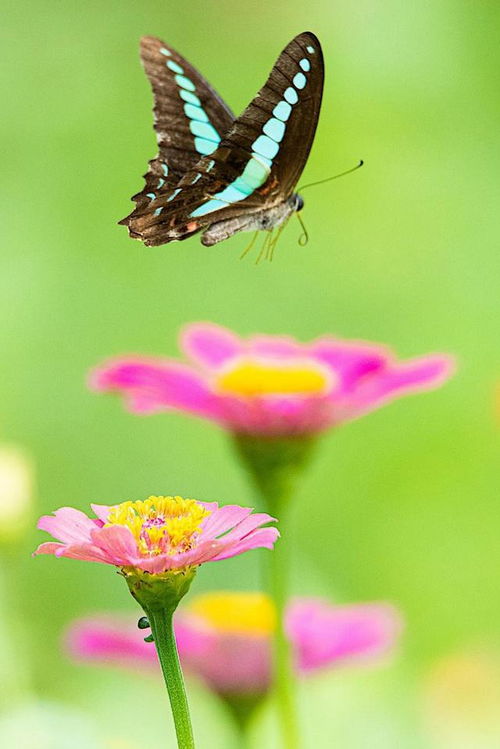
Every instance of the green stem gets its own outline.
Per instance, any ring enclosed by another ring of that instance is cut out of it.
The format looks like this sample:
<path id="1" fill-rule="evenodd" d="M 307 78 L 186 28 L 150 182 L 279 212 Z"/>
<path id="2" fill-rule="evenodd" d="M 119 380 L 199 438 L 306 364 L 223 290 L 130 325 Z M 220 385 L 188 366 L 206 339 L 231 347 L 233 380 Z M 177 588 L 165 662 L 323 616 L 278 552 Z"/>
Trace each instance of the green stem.
<path id="1" fill-rule="evenodd" d="M 274 641 L 274 662 L 275 690 L 282 738 L 284 749 L 298 749 L 300 744 L 295 689 L 295 677 L 291 649 L 284 628 L 286 606 L 289 595 L 290 547 L 290 515 L 292 507 L 291 499 L 298 479 L 308 463 L 316 443 L 316 437 L 302 435 L 287 437 L 265 438 L 261 436 L 237 434 L 233 436 L 235 447 L 250 473 L 266 510 L 278 519 L 281 537 L 269 557 L 268 586 L 276 607 L 277 625 Z"/>
<path id="2" fill-rule="evenodd" d="M 169 608 L 153 608 L 146 611 L 150 624 L 168 693 L 174 721 L 177 739 L 178 749 L 194 749 L 194 740 L 185 689 L 183 676 L 180 665 L 173 627 L 173 610 Z"/>
<path id="3" fill-rule="evenodd" d="M 277 623 L 273 650 L 274 660 L 275 690 L 283 740 L 284 749 L 298 749 L 300 744 L 297 711 L 295 683 L 295 675 L 293 669 L 291 647 L 284 628 L 287 601 L 289 597 L 288 581 L 289 577 L 290 553 L 290 541 L 288 537 L 289 515 L 289 507 L 286 502 L 278 502 L 275 496 L 273 511 L 280 520 L 282 536 L 269 558 L 269 588 L 276 607 Z"/>

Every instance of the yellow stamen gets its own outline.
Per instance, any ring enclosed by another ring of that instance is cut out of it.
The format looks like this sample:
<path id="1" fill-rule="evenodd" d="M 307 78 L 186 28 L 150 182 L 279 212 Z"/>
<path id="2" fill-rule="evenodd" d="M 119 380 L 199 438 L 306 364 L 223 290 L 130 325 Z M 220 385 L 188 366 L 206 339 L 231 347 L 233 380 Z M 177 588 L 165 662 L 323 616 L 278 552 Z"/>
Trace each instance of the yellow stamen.
<path id="1" fill-rule="evenodd" d="M 304 361 L 297 365 L 275 364 L 268 364 L 248 359 L 239 362 L 235 367 L 220 374 L 217 379 L 216 385 L 219 390 L 243 396 L 250 397 L 269 395 L 287 395 L 291 394 L 318 395 L 324 393 L 331 385 L 330 378 L 324 370 L 314 362 Z"/>
<path id="2" fill-rule="evenodd" d="M 195 536 L 200 530 L 202 520 L 211 513 L 194 499 L 187 499 L 177 496 L 150 496 L 147 500 L 121 503 L 112 509 L 108 517 L 107 526 L 116 524 L 127 526 L 132 532 L 138 544 L 140 551 L 145 555 L 152 556 L 164 553 L 174 554 L 188 550 L 192 547 Z"/>
<path id="3" fill-rule="evenodd" d="M 195 598 L 189 606 L 189 610 L 203 619 L 210 625 L 221 632 L 234 633 L 240 633 L 258 637 L 272 634 L 276 625 L 276 615 L 274 606 L 270 598 L 266 595 L 261 593 L 229 592 L 220 592 L 201 595 Z"/>

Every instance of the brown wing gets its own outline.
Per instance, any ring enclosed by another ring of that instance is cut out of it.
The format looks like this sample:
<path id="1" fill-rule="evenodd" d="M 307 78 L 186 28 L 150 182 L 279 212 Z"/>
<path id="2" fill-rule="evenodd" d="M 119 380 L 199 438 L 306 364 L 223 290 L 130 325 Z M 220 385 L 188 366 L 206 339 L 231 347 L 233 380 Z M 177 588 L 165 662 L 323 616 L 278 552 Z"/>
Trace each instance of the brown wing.
<path id="1" fill-rule="evenodd" d="M 144 176 L 146 185 L 133 199 L 137 204 L 131 215 L 119 222 L 129 225 L 132 236 L 136 235 L 131 226 L 132 217 L 150 212 L 154 215 L 152 203 L 158 196 L 168 194 L 185 174 L 193 168 L 203 155 L 216 150 L 223 136 L 230 128 L 234 120 L 233 114 L 217 93 L 193 66 L 171 47 L 155 37 L 142 37 L 140 50 L 141 60 L 152 87 L 154 99 L 154 124 L 159 150 L 158 156 L 149 162 L 149 170 Z"/>
<path id="2" fill-rule="evenodd" d="M 305 165 L 314 138 L 320 110 L 324 77 L 324 66 L 321 47 L 317 38 L 311 32 L 304 32 L 293 39 L 281 53 L 266 83 L 240 117 L 235 121 L 214 152 L 200 161 L 179 182 L 174 188 L 154 201 L 154 211 L 136 212 L 130 226 L 132 231 L 148 245 L 160 245 L 176 239 L 183 239 L 213 223 L 242 214 L 246 211 L 255 212 L 279 203 L 290 196 Z"/>

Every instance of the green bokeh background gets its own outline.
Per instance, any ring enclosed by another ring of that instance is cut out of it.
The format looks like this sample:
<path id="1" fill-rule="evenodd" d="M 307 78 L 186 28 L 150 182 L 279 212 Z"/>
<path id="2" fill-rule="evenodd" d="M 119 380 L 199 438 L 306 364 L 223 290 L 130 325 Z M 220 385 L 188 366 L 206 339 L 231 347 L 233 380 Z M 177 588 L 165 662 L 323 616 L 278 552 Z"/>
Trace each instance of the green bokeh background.
<path id="1" fill-rule="evenodd" d="M 206 318 L 241 332 L 290 333 L 304 340 L 326 333 L 390 343 L 402 357 L 442 350 L 458 356 L 459 372 L 442 390 L 403 400 L 327 435 L 301 488 L 293 542 L 297 554 L 292 586 L 297 594 L 322 593 L 341 601 L 389 599 L 402 608 L 408 624 L 396 663 L 379 672 L 357 671 L 314 679 L 301 693 L 307 746 L 377 747 L 462 747 L 434 734 L 425 717 L 425 683 L 435 661 L 480 645 L 498 646 L 499 596 L 498 414 L 494 397 L 500 370 L 498 268 L 500 6 L 491 0 L 426 0 L 413 4 L 400 0 L 236 2 L 230 0 L 37 2 L 7 5 L 2 24 L 4 111 L 0 126 L 3 147 L 0 295 L 0 416 L 2 439 L 22 445 L 35 457 L 38 485 L 36 515 L 66 504 L 85 509 L 90 501 L 109 503 L 163 492 L 248 504 L 255 500 L 224 434 L 217 427 L 175 414 L 138 418 L 124 412 L 116 399 L 93 395 L 84 386 L 87 370 L 110 355 L 127 352 L 176 355 L 178 329 L 186 322 Z M 237 260 L 248 239 L 241 235 L 213 248 L 204 248 L 197 239 L 152 250 L 130 240 L 116 221 L 127 213 L 148 159 L 155 154 L 149 86 L 138 62 L 138 39 L 141 34 L 160 35 L 198 66 L 238 113 L 265 79 L 279 51 L 293 35 L 306 28 L 319 34 L 325 52 L 326 88 L 317 138 L 303 178 L 308 182 L 337 173 L 364 157 L 367 165 L 353 176 L 305 192 L 304 217 L 311 237 L 307 248 L 298 247 L 299 222 L 290 221 L 271 264 Z M 148 747 L 162 747 L 168 722 L 159 685 L 75 666 L 59 655 L 60 631 L 72 617 L 100 610 L 136 611 L 120 580 L 108 568 L 28 556 L 44 534 L 34 530 L 22 543 L 19 565 L 9 573 L 26 625 L 25 655 L 29 657 L 33 683 L 44 698 L 98 716 L 98 731 L 141 742 L 141 723 L 147 723 Z M 202 569 L 195 590 L 258 586 L 259 552 Z M 231 728 L 214 699 L 195 686 L 193 700 L 201 747 L 231 747 Z M 274 746 L 266 731 L 269 715 L 256 723 L 256 746 Z"/>

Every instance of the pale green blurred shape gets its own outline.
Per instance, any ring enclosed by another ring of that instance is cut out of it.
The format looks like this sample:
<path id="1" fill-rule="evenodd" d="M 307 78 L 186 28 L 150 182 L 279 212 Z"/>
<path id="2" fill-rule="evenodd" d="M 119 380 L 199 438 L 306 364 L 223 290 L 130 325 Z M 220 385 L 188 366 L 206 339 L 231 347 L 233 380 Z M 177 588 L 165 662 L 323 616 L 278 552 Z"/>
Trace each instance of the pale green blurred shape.
<path id="1" fill-rule="evenodd" d="M 6 92 L 0 130 L 4 153 L 0 293 L 2 371 L 0 399 L 2 434 L 29 450 L 38 465 L 40 514 L 67 503 L 86 509 L 90 501 L 112 502 L 164 491 L 245 504 L 255 501 L 223 435 L 215 427 L 173 414 L 140 419 L 125 413 L 116 400 L 90 394 L 84 385 L 87 371 L 105 357 L 125 351 L 175 355 L 177 330 L 185 321 L 208 319 L 247 332 L 289 333 L 305 340 L 326 332 L 390 343 L 403 357 L 442 350 L 458 355 L 459 374 L 439 392 L 404 400 L 326 436 L 297 499 L 295 592 L 321 591 L 342 601 L 388 599 L 400 605 L 409 620 L 400 659 L 410 700 L 421 673 L 438 657 L 484 632 L 498 638 L 499 594 L 498 414 L 494 414 L 494 394 L 500 371 L 498 258 L 499 150 L 498 44 L 499 6 L 490 0 L 425 0 L 417 4 L 394 0 L 250 3 L 198 0 L 188 3 L 120 0 L 54 3 L 7 3 L 2 24 L 2 75 Z M 236 111 L 241 111 L 264 80 L 278 52 L 294 34 L 308 28 L 322 36 L 327 68 L 325 98 L 317 137 L 303 181 L 325 178 L 365 158 L 366 167 L 351 177 L 306 192 L 303 216 L 312 239 L 305 249 L 298 246 L 299 226 L 289 223 L 272 265 L 237 261 L 247 237 L 238 237 L 209 250 L 196 239 L 151 250 L 131 241 L 115 222 L 128 212 L 148 159 L 155 154 L 149 87 L 137 59 L 138 37 L 145 32 L 160 35 L 200 67 Z M 34 684 L 50 699 L 86 699 L 89 675 L 60 658 L 59 631 L 73 616 L 103 609 L 135 609 L 122 582 L 109 568 L 28 556 L 45 534 L 33 531 L 18 549 L 23 561 L 15 583 L 30 638 L 24 649 L 32 664 Z M 201 569 L 195 588 L 257 586 L 263 551 Z M 398 727 L 403 714 L 397 688 L 384 697 Z M 341 739 L 347 749 L 364 745 L 355 732 Z M 327 716 L 335 723 L 335 691 Z"/>

